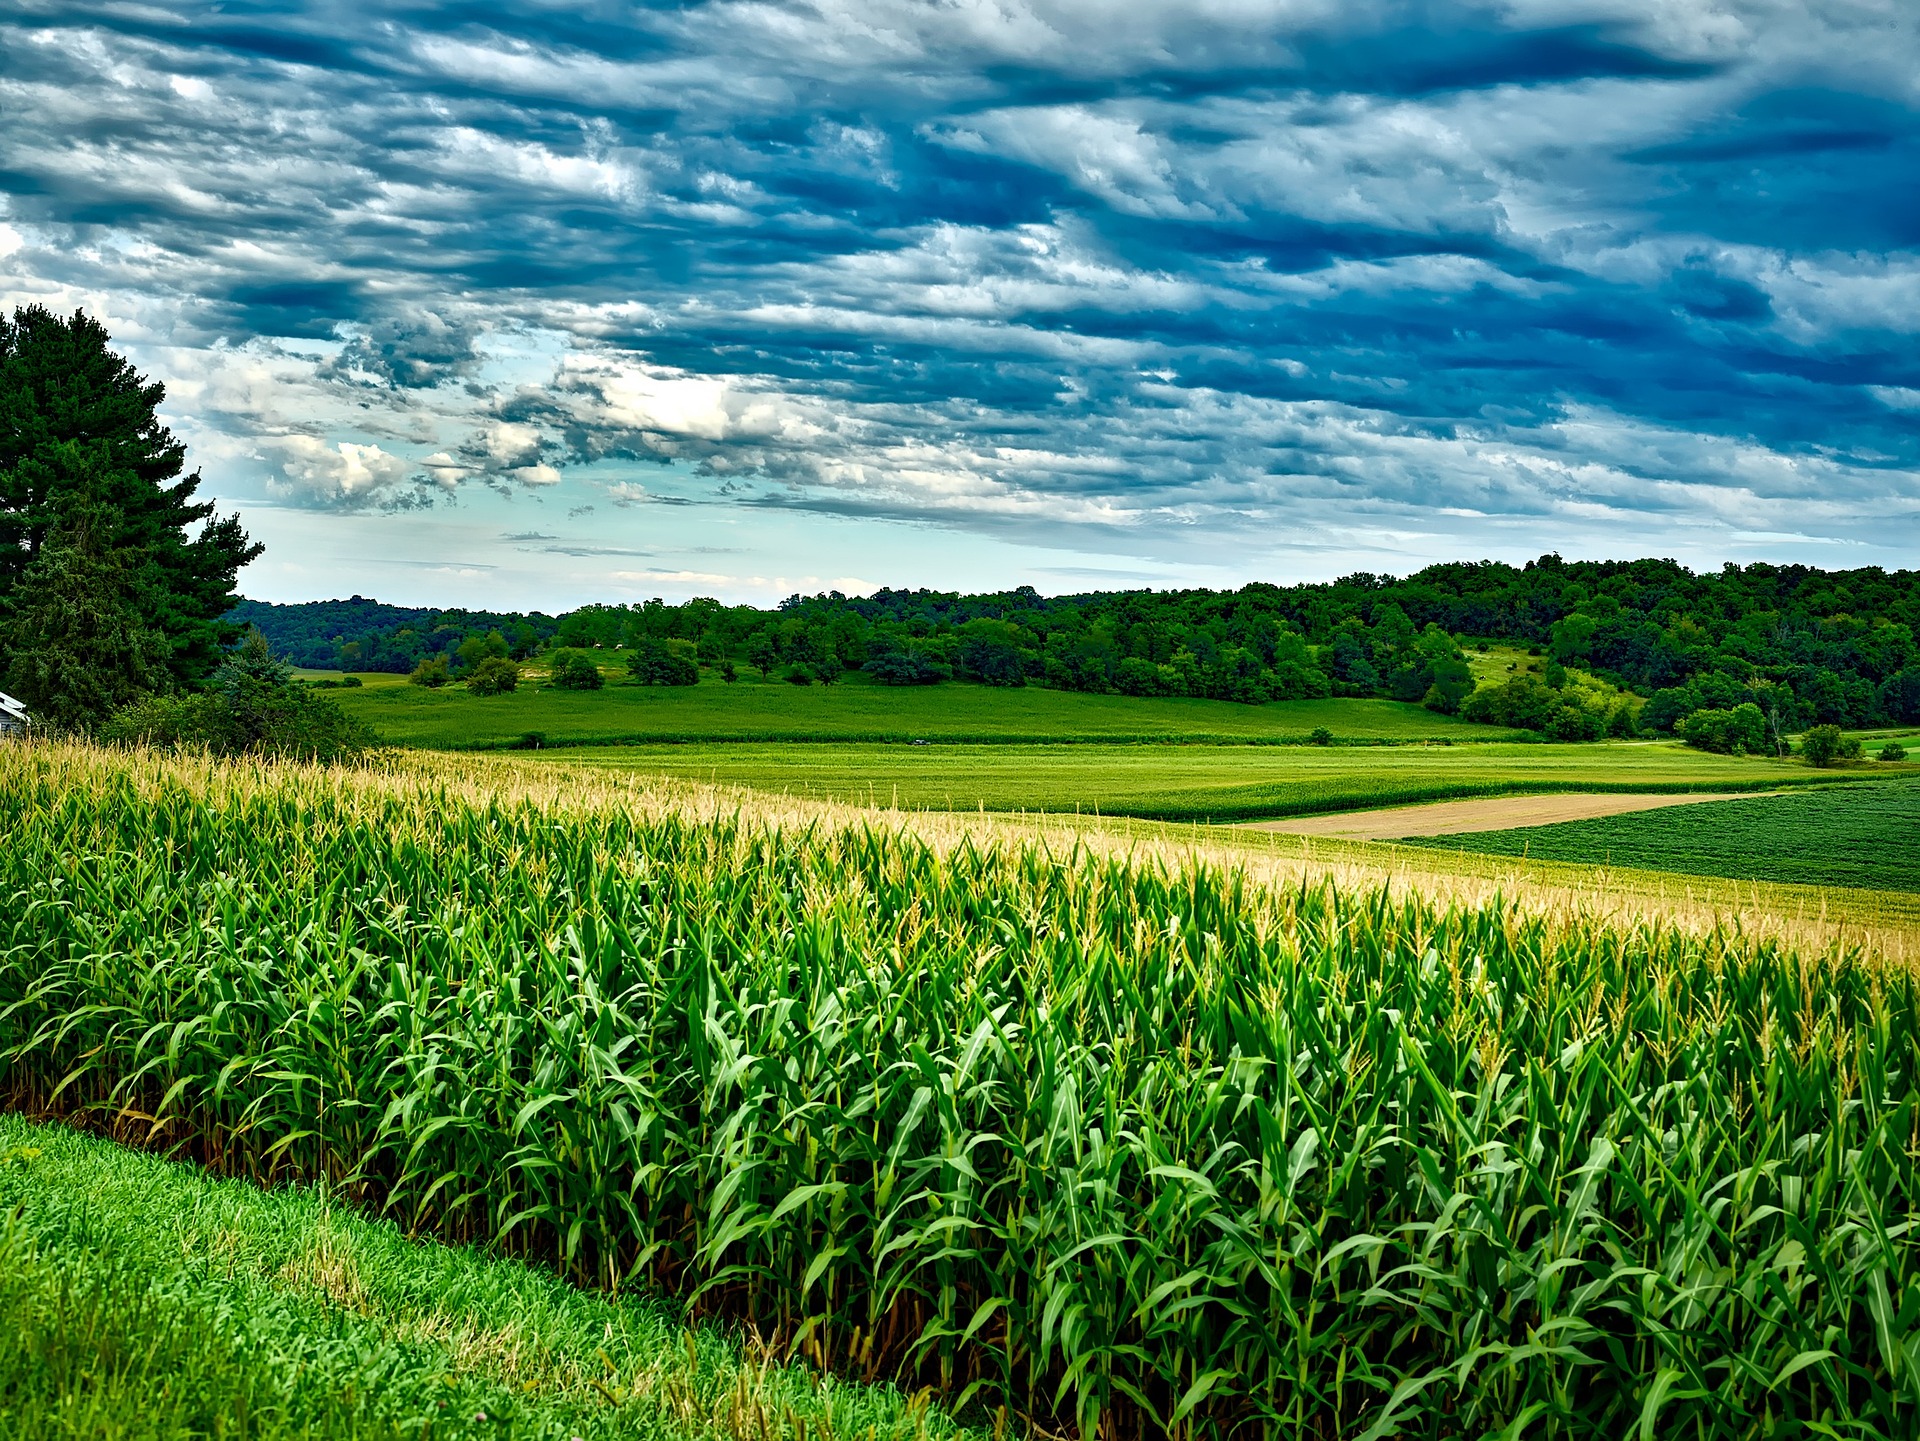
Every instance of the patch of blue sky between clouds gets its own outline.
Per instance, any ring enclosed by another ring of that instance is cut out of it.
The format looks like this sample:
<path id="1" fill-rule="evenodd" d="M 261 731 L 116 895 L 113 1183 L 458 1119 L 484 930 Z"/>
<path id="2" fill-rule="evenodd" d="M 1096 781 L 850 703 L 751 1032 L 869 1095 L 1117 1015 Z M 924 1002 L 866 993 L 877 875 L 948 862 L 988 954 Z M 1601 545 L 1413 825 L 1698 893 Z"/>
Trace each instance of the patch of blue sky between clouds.
<path id="1" fill-rule="evenodd" d="M 1433 559 L 1565 553 L 1903 564 L 1920 531 L 1920 10 L 1899 0 L 1195 0 L 1191 3 L 857 3 L 97 6 L 24 2 L 0 17 L 0 300 L 88 306 L 170 389 L 168 411 L 217 491 L 271 546 L 244 584 L 266 598 L 360 593 L 547 607 L 650 593 L 767 599 L 784 587 L 1209 584 L 1407 569 Z"/>

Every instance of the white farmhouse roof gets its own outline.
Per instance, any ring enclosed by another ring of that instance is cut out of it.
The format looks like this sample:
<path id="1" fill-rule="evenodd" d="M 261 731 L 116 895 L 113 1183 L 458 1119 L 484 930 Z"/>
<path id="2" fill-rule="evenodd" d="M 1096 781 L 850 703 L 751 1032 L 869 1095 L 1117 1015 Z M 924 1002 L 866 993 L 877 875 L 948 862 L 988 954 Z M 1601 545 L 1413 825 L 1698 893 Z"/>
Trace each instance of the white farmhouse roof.
<path id="1" fill-rule="evenodd" d="M 29 725 L 30 717 L 24 703 L 5 693 L 0 691 L 0 729 Z"/>

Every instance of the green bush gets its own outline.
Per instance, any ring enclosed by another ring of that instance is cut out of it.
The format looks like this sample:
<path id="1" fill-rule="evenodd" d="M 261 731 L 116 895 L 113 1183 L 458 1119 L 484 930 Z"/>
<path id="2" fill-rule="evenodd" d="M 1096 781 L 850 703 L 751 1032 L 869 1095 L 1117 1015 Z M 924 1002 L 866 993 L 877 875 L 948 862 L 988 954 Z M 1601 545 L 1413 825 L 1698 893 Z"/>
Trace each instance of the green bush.
<path id="1" fill-rule="evenodd" d="M 1831 765 L 1839 757 L 1843 737 L 1838 726 L 1826 724 L 1811 727 L 1802 738 L 1801 753 L 1810 765 L 1821 767 Z"/>
<path id="2" fill-rule="evenodd" d="M 1333 742 L 1334 737 L 1329 729 L 1325 727 L 1316 727 L 1310 733 L 1308 739 L 1311 744 L 1318 746 L 1330 746 Z"/>
<path id="3" fill-rule="evenodd" d="M 501 657 L 488 657 L 478 662 L 466 680 L 467 689 L 477 695 L 498 695 L 512 692 L 518 687 L 519 669 L 512 661 Z"/>
<path id="4" fill-rule="evenodd" d="M 409 675 L 409 684 L 435 689 L 446 686 L 452 679 L 448 660 L 442 655 L 424 657 Z"/>
<path id="5" fill-rule="evenodd" d="M 789 668 L 785 673 L 784 678 L 791 684 L 798 686 L 807 686 L 813 684 L 815 679 L 815 674 L 812 668 L 804 663 L 800 663 Z"/>
<path id="6" fill-rule="evenodd" d="M 1883 746 L 1878 755 L 1878 759 L 1884 762 L 1902 762 L 1908 757 L 1904 748 L 1896 741 L 1890 740 Z"/>
<path id="7" fill-rule="evenodd" d="M 98 738 L 109 744 L 153 746 L 161 749 L 202 751 L 214 755 L 246 754 L 327 761 L 351 758 L 376 744 L 370 729 L 345 714 L 331 698 L 291 684 L 275 694 L 256 695 L 241 703 L 219 692 L 151 697 L 120 709 L 101 726 Z"/>
<path id="8" fill-rule="evenodd" d="M 574 649 L 562 649 L 554 651 L 549 659 L 549 686 L 569 690 L 598 690 L 604 685 L 604 679 L 595 661 L 584 652 Z"/>

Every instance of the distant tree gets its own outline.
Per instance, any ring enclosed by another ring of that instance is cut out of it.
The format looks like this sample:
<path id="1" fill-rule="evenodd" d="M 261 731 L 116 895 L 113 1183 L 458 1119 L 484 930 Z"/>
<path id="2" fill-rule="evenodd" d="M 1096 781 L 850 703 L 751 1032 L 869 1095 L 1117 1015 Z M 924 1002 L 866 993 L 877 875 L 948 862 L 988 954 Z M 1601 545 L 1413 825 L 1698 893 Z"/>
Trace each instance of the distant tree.
<path id="1" fill-rule="evenodd" d="M 724 684 L 731 686 L 738 681 L 738 672 L 734 661 L 730 658 L 724 658 L 720 661 L 719 674 Z"/>
<path id="2" fill-rule="evenodd" d="M 549 658 L 549 683 L 552 687 L 567 690 L 598 690 L 604 685 L 604 677 L 591 656 L 578 649 L 563 648 L 553 652 Z"/>
<path id="3" fill-rule="evenodd" d="M 448 661 L 444 655 L 431 655 L 423 658 L 409 675 L 409 684 L 436 689 L 449 684 L 452 678 Z"/>
<path id="4" fill-rule="evenodd" d="M 891 686 L 910 686 L 935 684 L 950 677 L 950 670 L 919 650 L 905 649 L 886 649 L 869 655 L 863 667 L 864 672 L 879 684 Z"/>
<path id="5" fill-rule="evenodd" d="M 488 656 L 476 663 L 466 678 L 466 686 L 473 694 L 490 696 L 513 692 L 518 687 L 519 669 L 515 663 L 503 656 Z"/>
<path id="6" fill-rule="evenodd" d="M 1739 755 L 1768 753 L 1771 748 L 1767 738 L 1765 718 L 1759 707 L 1751 702 L 1745 702 L 1729 710 L 1706 707 L 1691 713 L 1681 722 L 1680 735 L 1687 745 L 1710 752 Z"/>
<path id="7" fill-rule="evenodd" d="M 813 684 L 816 678 L 812 667 L 804 663 L 797 663 L 786 670 L 784 678 L 791 684 L 798 686 L 808 686 Z"/>
<path id="8" fill-rule="evenodd" d="M 462 641 L 456 649 L 457 665 L 462 672 L 470 671 L 488 659 L 505 658 L 511 654 L 510 644 L 500 630 L 496 628 L 484 634 L 472 634 Z"/>
<path id="9" fill-rule="evenodd" d="M 26 306 L 0 322 L 0 605 L 19 615 L 14 596 L 50 541 L 74 530 L 73 507 L 90 509 L 88 544 L 96 556 L 112 556 L 137 575 L 138 628 L 165 637 L 161 665 L 168 684 L 197 685 L 214 671 L 238 628 L 222 620 L 235 601 L 234 586 L 238 570 L 261 552 L 232 516 L 217 517 L 212 503 L 197 501 L 199 474 L 183 475 L 186 451 L 156 415 L 165 387 L 149 382 L 109 347 L 106 329 L 81 311 L 64 320 L 40 306 Z M 74 712 L 92 714 L 94 701 L 72 705 Z"/>
<path id="10" fill-rule="evenodd" d="M 1334 738 L 1331 731 L 1325 727 L 1316 727 L 1310 733 L 1308 738 L 1310 743 L 1317 746 L 1330 746 L 1333 742 Z"/>
<path id="11" fill-rule="evenodd" d="M 1455 714 L 1475 686 L 1471 672 L 1465 660 L 1448 657 L 1436 660 L 1431 665 L 1431 684 L 1421 701 L 1427 708 L 1443 714 Z"/>
<path id="12" fill-rule="evenodd" d="M 1885 762 L 1904 762 L 1908 755 L 1905 749 L 1898 741 L 1889 740 L 1882 747 L 1878 755 L 1879 760 Z"/>
<path id="13" fill-rule="evenodd" d="M 1802 737 L 1801 753 L 1808 763 L 1817 767 L 1829 766 L 1839 758 L 1843 736 L 1838 726 L 1830 724 L 1821 724 L 1809 728 Z"/>
<path id="14" fill-rule="evenodd" d="M 753 634 L 748 644 L 747 656 L 750 663 L 760 671 L 762 680 L 768 679 L 772 668 L 778 661 L 778 649 L 771 634 L 764 629 Z"/>
<path id="15" fill-rule="evenodd" d="M 699 682 L 699 664 L 691 657 L 683 654 L 661 638 L 649 636 L 638 639 L 628 659 L 629 672 L 635 681 L 643 685 L 689 686 Z"/>

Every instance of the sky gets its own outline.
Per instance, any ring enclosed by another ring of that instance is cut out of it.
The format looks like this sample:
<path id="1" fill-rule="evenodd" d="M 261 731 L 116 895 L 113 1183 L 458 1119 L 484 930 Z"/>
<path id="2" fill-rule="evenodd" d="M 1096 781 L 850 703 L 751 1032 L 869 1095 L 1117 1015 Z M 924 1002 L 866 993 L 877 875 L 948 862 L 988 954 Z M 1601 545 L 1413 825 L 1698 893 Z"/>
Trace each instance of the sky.
<path id="1" fill-rule="evenodd" d="M 240 578 L 248 596 L 544 609 L 698 595 L 765 604 L 797 591 L 1034 586 L 1042 592 L 1318 580 L 1446 560 L 1670 556 L 1700 568 L 1755 561 L 1912 567 L 1920 540 L 1920 7 L 1914 0 L 930 0 L 225 4 L 12 0 L 0 10 L 0 303 L 90 310 L 169 395 L 163 411 L 215 495 L 268 549 Z"/>

